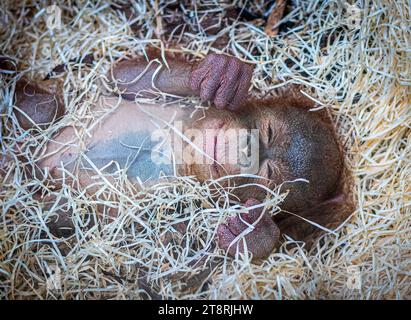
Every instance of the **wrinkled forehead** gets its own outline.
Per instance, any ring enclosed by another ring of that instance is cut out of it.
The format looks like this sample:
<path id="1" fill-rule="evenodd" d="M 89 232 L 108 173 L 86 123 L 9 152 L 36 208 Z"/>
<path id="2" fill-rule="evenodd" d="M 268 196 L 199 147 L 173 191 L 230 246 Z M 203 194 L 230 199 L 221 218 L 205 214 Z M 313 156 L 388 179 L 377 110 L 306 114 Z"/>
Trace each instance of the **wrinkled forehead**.
<path id="1" fill-rule="evenodd" d="M 274 123 L 282 121 L 284 114 L 283 108 L 273 107 L 263 104 L 259 104 L 255 103 L 248 106 L 248 108 L 244 108 L 239 112 L 239 116 L 245 120 L 249 125 L 258 128 L 264 127 L 265 124 L 273 122 Z"/>

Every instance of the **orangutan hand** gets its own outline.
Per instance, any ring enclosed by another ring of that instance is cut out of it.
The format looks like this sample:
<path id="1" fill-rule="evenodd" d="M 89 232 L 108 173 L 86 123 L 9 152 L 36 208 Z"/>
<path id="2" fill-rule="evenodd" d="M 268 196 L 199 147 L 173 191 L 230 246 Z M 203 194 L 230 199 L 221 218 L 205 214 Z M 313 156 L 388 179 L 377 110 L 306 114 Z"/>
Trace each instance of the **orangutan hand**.
<path id="1" fill-rule="evenodd" d="M 191 72 L 190 79 L 190 83 L 191 89 L 199 95 L 203 101 L 212 101 L 216 107 L 220 109 L 226 108 L 234 110 L 241 106 L 245 101 L 251 81 L 253 68 L 249 65 L 236 58 L 220 54 L 210 54 Z"/>
<path id="2" fill-rule="evenodd" d="M 264 214 L 251 232 L 244 236 L 246 242 L 248 251 L 252 253 L 254 258 L 262 258 L 268 256 L 277 245 L 279 240 L 280 230 L 269 215 L 270 214 Z M 217 231 L 218 243 L 221 248 L 227 251 L 229 255 L 233 256 L 236 254 L 237 248 L 242 254 L 244 251 L 244 241 L 242 237 L 237 241 L 233 243 L 234 239 L 248 227 L 240 218 L 238 215 L 233 217 L 229 217 L 226 224 L 219 225 Z M 243 220 L 250 224 L 252 224 L 260 218 L 263 208 L 258 209 L 251 210 L 247 213 L 242 213 L 241 216 Z M 250 207 L 258 204 L 259 202 L 254 199 L 249 199 L 245 204 L 246 207 Z"/>

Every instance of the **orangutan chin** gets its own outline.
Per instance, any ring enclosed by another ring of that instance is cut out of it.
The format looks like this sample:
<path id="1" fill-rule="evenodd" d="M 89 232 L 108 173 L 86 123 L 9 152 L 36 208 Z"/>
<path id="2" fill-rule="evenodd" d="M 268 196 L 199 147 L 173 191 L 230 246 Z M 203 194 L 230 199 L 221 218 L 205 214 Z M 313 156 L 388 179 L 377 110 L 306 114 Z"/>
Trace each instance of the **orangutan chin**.
<path id="1" fill-rule="evenodd" d="M 102 98 L 95 108 L 96 117 L 100 117 L 98 124 L 93 126 L 85 143 L 79 143 L 74 127 L 64 127 L 46 146 L 46 155 L 37 164 L 43 172 L 48 168 L 49 178 L 57 183 L 63 179 L 63 167 L 75 175 L 81 188 L 87 190 L 91 197 L 96 191 L 94 177 L 97 170 L 110 174 L 124 168 L 130 181 L 157 181 L 160 175 L 194 175 L 201 181 L 212 178 L 216 179 L 229 175 L 236 175 L 243 172 L 240 163 L 225 163 L 222 156 L 230 150 L 226 142 L 218 143 L 218 133 L 231 129 L 258 129 L 258 138 L 252 142 L 258 144 L 258 178 L 249 175 L 231 179 L 238 185 L 259 184 L 271 189 L 282 184 L 282 190 L 290 191 L 281 206 L 283 212 L 272 217 L 260 209 L 252 209 L 238 216 L 234 216 L 218 227 L 218 245 L 232 255 L 244 251 L 244 241 L 234 239 L 252 223 L 255 227 L 245 237 L 247 248 L 255 258 L 265 257 L 280 244 L 280 235 L 285 234 L 297 240 L 310 240 L 320 229 L 303 220 L 309 220 L 326 227 L 337 226 L 350 212 L 346 194 L 343 187 L 345 173 L 343 155 L 332 124 L 326 111 L 309 111 L 315 104 L 295 90 L 285 90 L 266 99 L 247 99 L 253 68 L 236 58 L 220 54 L 210 54 L 198 63 L 189 63 L 177 58 L 167 58 L 167 66 L 161 64 L 161 60 L 141 57 L 121 60 L 113 65 L 108 75 L 109 83 L 116 95 Z M 23 128 L 40 130 L 63 116 L 65 109 L 61 98 L 53 87 L 20 81 L 16 89 L 16 115 Z M 183 131 L 194 129 L 208 137 L 205 142 L 188 141 L 181 137 L 180 144 L 190 146 L 210 160 L 202 163 L 180 163 L 176 173 L 172 164 L 154 162 L 150 157 L 156 145 L 149 137 L 158 129 L 168 129 L 171 121 L 181 123 Z M 200 96 L 202 101 L 211 103 L 211 107 L 193 115 L 193 108 L 183 108 L 176 105 L 144 104 L 135 102 L 135 97 L 151 97 L 154 91 L 180 96 Z M 233 196 L 244 203 L 246 207 L 257 206 L 267 195 L 262 187 L 248 186 L 237 190 Z"/>

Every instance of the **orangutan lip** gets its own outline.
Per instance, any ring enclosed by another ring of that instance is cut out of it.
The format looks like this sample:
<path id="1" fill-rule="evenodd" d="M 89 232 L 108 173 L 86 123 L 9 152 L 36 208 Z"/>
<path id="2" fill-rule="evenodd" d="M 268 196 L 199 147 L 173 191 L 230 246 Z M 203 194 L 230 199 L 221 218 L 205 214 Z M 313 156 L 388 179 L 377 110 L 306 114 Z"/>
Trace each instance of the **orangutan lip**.
<path id="1" fill-rule="evenodd" d="M 214 162 L 217 162 L 217 136 L 215 136 L 214 139 Z"/>
<path id="2" fill-rule="evenodd" d="M 218 176 L 219 174 L 219 167 L 218 169 L 219 164 L 217 162 L 217 136 L 215 136 L 214 139 L 214 160 L 212 164 L 212 168 L 213 168 L 216 175 Z"/>
<path id="3" fill-rule="evenodd" d="M 212 171 L 218 176 L 219 176 L 220 172 L 219 168 L 220 164 L 218 164 L 217 156 L 218 150 L 217 151 L 218 141 L 218 135 L 221 131 L 224 125 L 224 121 L 220 121 L 217 126 L 214 127 L 215 132 L 214 133 L 214 137 L 210 137 L 210 142 L 208 151 L 210 156 L 210 161 L 211 159 L 213 160 L 211 164 Z"/>

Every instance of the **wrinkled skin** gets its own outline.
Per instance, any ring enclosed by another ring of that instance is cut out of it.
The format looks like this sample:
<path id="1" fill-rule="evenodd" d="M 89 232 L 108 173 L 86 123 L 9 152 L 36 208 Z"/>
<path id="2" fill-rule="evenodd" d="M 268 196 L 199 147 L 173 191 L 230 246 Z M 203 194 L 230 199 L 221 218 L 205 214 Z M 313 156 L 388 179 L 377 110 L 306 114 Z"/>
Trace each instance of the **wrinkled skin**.
<path id="1" fill-rule="evenodd" d="M 253 70 L 251 66 L 242 62 L 238 59 L 223 55 L 215 54 L 210 54 L 191 72 L 190 79 L 190 85 L 193 91 L 198 93 L 203 101 L 211 101 L 217 108 L 221 109 L 226 108 L 230 110 L 235 110 L 244 103 L 249 90 Z"/>

